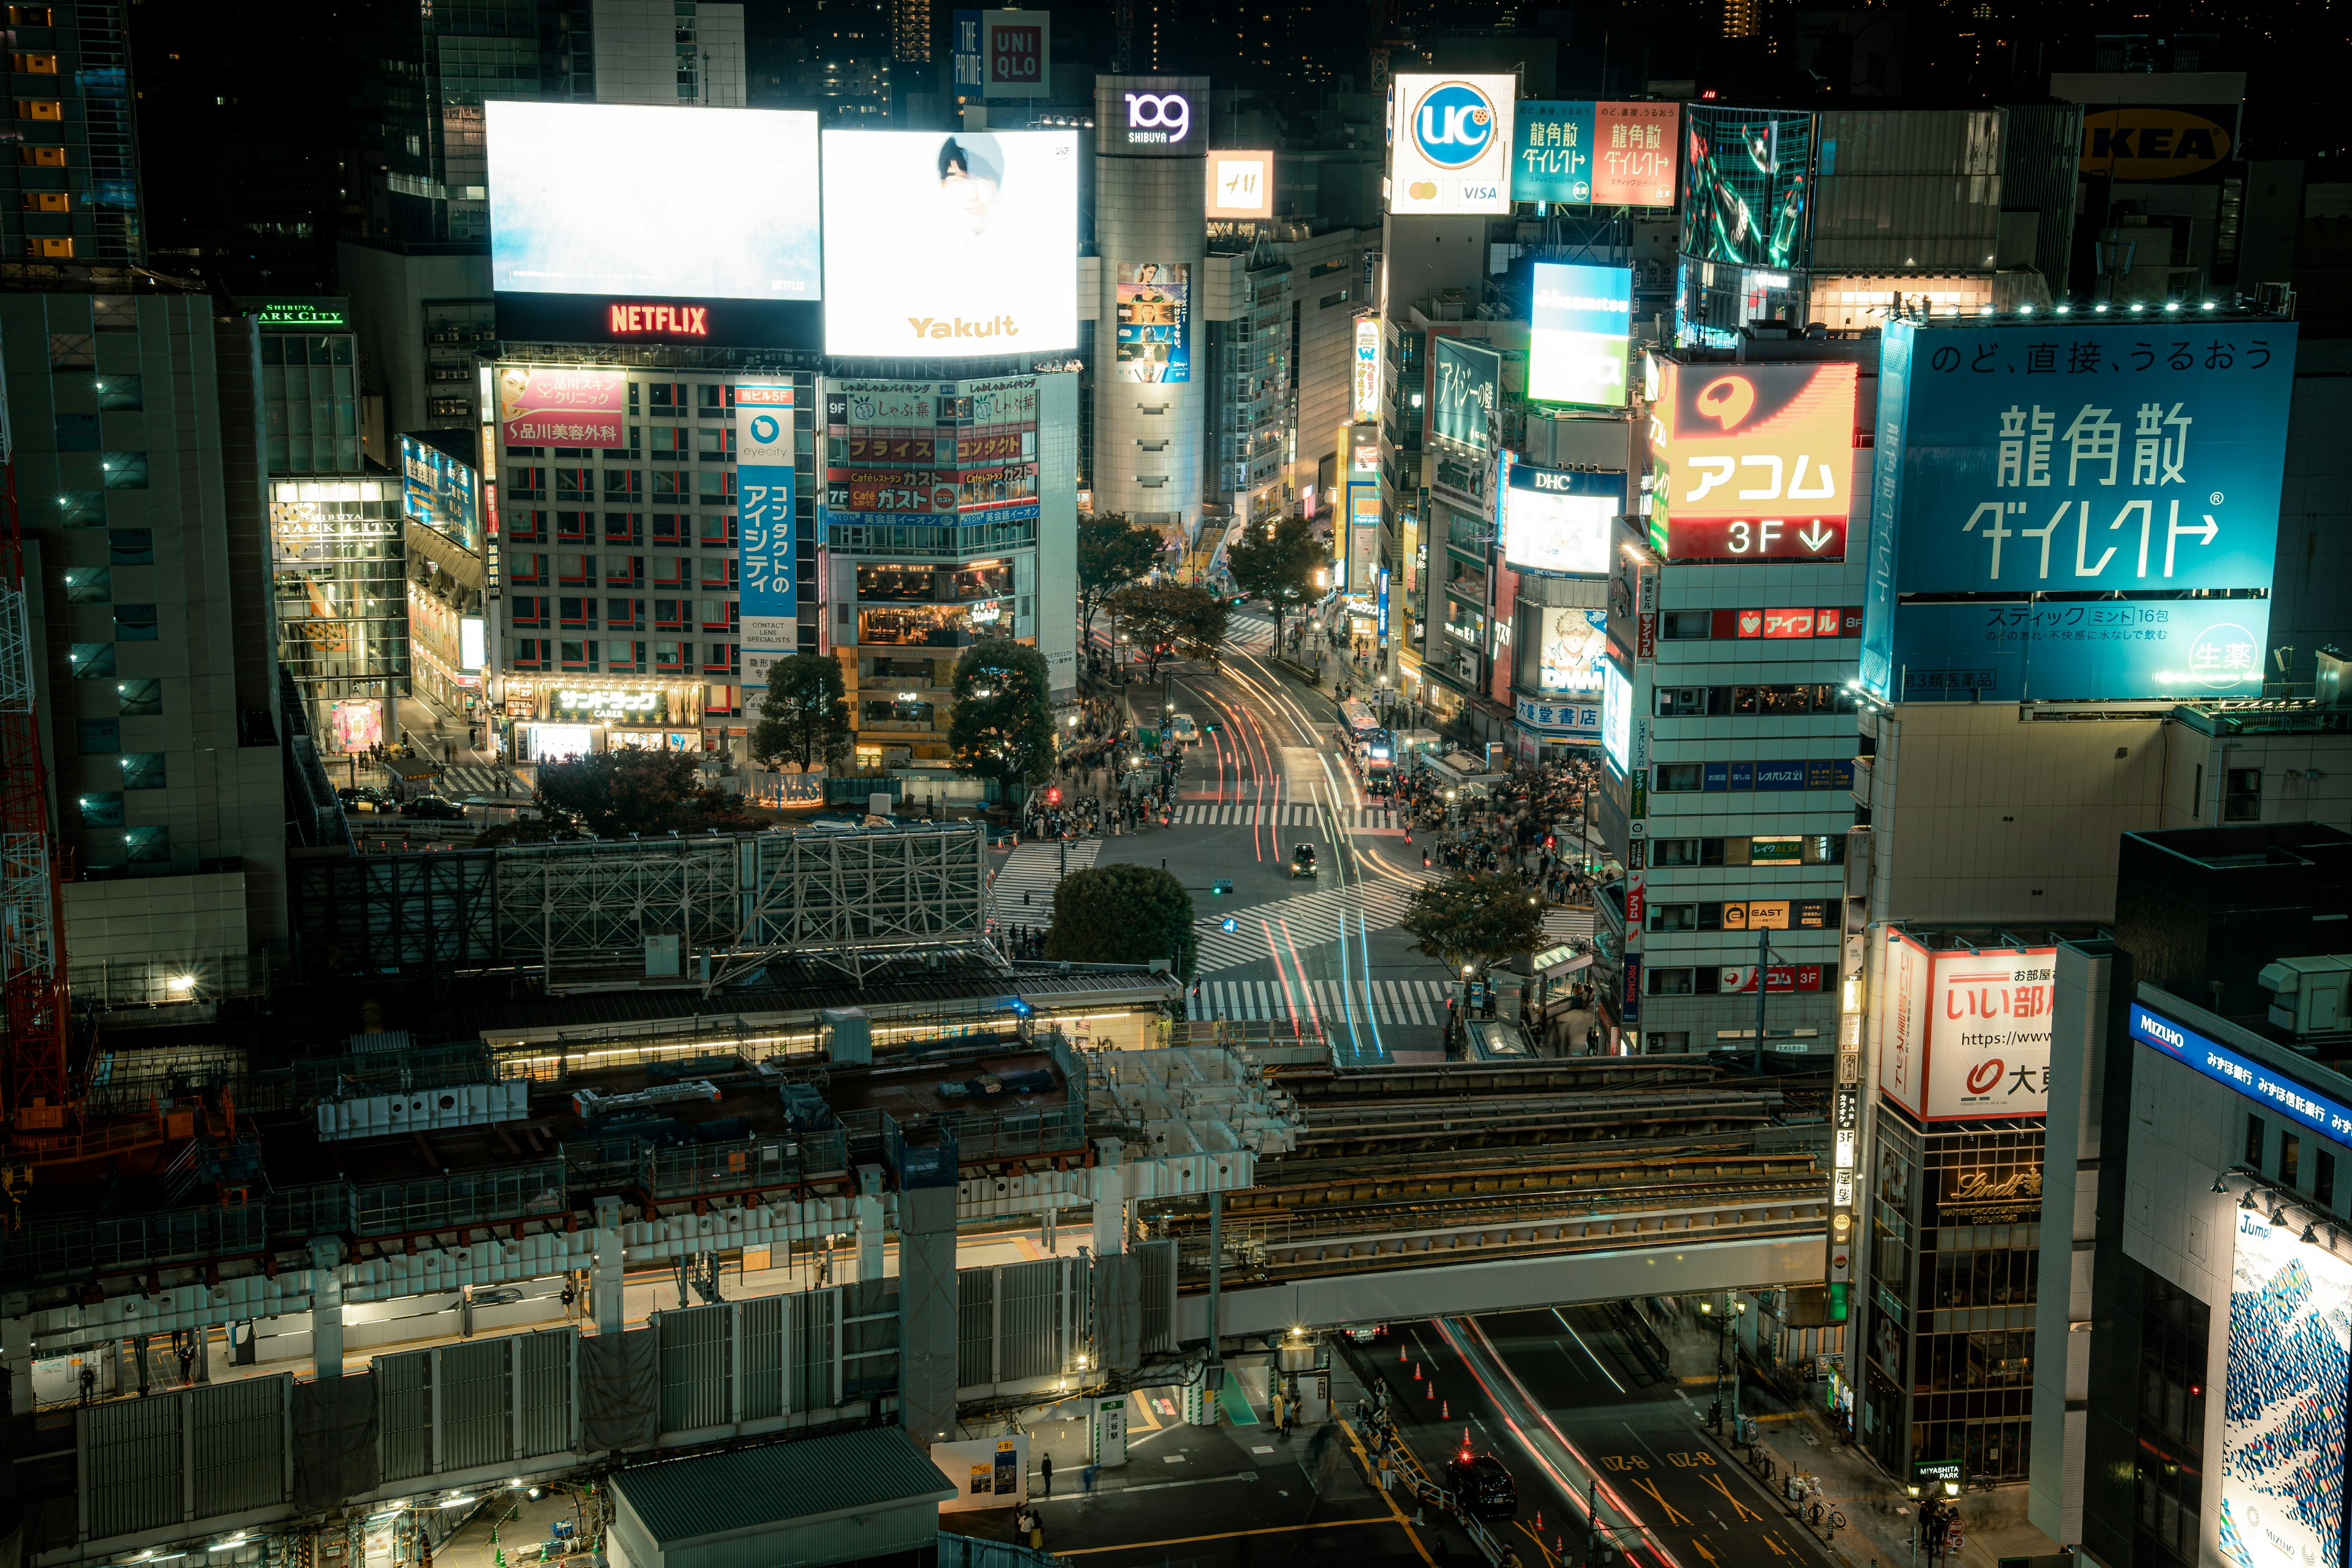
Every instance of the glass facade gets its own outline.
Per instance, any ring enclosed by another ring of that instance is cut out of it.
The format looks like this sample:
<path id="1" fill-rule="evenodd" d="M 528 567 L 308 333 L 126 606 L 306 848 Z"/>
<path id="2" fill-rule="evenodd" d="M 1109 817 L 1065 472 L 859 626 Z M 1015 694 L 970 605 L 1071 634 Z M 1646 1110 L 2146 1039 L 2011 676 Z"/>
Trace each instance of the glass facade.
<path id="1" fill-rule="evenodd" d="M 1288 434 L 1294 425 L 1289 263 L 1277 262 L 1252 268 L 1247 275 L 1248 313 L 1236 321 L 1204 322 L 1211 405 L 1205 500 L 1230 506 L 1236 521 L 1282 516 L 1287 509 L 1282 485 Z"/>
<path id="2" fill-rule="evenodd" d="M 279 632 L 279 658 L 304 700 L 324 752 L 359 751 L 384 737 L 384 700 L 408 694 L 409 651 L 399 481 L 394 479 L 272 480 L 269 505 L 274 585 Z"/>
<path id="3" fill-rule="evenodd" d="M 363 471 L 361 459 L 355 341 L 351 333 L 264 332 L 260 337 L 261 390 L 266 415 L 265 456 L 270 476 L 337 475 L 356 476 Z"/>
<path id="4" fill-rule="evenodd" d="M 2022 1480 L 2028 1467 L 2043 1133 L 2038 1123 L 2007 1122 L 1926 1131 L 1881 1100 L 1869 1215 L 1862 1437 L 1888 1473 L 1907 1478 L 1916 1461 L 1959 1460 L 1970 1479 Z"/>

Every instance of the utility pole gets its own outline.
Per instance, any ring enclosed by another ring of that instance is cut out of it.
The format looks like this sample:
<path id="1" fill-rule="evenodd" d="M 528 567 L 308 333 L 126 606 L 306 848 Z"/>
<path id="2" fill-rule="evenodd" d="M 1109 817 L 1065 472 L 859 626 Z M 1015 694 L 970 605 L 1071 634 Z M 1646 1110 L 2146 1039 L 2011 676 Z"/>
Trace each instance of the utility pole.
<path id="1" fill-rule="evenodd" d="M 1769 953 L 1768 931 L 1759 931 L 1759 947 L 1756 980 L 1758 997 L 1757 1037 L 1754 1057 L 1754 1071 L 1760 1079 L 1763 1073 L 1764 1037 L 1766 1026 L 1767 973 Z"/>

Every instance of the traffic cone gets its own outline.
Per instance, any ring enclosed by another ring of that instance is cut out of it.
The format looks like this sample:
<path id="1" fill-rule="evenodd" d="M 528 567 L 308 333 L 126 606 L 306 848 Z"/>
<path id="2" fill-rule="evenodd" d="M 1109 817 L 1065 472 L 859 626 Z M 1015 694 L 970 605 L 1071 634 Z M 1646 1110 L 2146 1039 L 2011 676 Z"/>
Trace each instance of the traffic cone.
<path id="1" fill-rule="evenodd" d="M 1405 1347 L 1400 1342 L 1400 1349 L 1398 1360 L 1400 1363 L 1405 1363 L 1407 1359 L 1407 1352 Z"/>
<path id="2" fill-rule="evenodd" d="M 1450 1400 L 1446 1401 L 1441 1401 L 1441 1419 L 1450 1419 Z"/>
<path id="3" fill-rule="evenodd" d="M 1536 1517 L 1534 1527 L 1536 1531 L 1539 1533 L 1542 1524 L 1542 1517 L 1539 1508 Z"/>
<path id="4" fill-rule="evenodd" d="M 1436 1398 L 1433 1384 L 1433 1379 L 1426 1384 L 1426 1398 Z"/>
<path id="5" fill-rule="evenodd" d="M 1418 1363 L 1413 1363 L 1413 1377 L 1414 1381 L 1423 1381 L 1423 1374 Z"/>

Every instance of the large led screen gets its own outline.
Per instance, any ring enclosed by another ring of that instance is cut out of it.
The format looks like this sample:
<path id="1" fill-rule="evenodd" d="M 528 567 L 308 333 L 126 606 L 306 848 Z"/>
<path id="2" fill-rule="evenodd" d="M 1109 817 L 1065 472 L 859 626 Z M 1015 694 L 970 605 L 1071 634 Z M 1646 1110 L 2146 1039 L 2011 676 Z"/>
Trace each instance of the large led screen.
<path id="1" fill-rule="evenodd" d="M 1680 249 L 1685 256 L 1706 261 L 1772 268 L 1802 268 L 1809 255 L 1809 203 L 1811 168 L 1812 116 L 1808 112 L 1752 110 L 1687 106 L 1684 125 L 1684 202 Z"/>
<path id="2" fill-rule="evenodd" d="M 2336 1568 L 2344 1560 L 2347 1370 L 2352 1370 L 2352 1267 L 2324 1246 L 2304 1244 L 2297 1226 L 2272 1226 L 2266 1214 L 2230 1207 L 2236 1221 L 2229 1312 L 2218 1539 L 2221 1557 L 2240 1568 Z"/>
<path id="3" fill-rule="evenodd" d="M 1622 406 L 1626 401 L 1632 307 L 1632 274 L 1629 268 L 1538 262 L 1531 268 L 1531 305 L 1527 395 L 1533 401 L 1597 406 Z"/>
<path id="4" fill-rule="evenodd" d="M 1392 79 L 1389 210 L 1400 214 L 1506 214 L 1510 211 L 1517 78 L 1510 75 L 1456 77 L 1404 74 Z"/>
<path id="5" fill-rule="evenodd" d="M 2259 695 L 2262 688 L 2297 333 L 2294 321 L 2168 318 L 2117 324 L 2047 321 L 1934 325 L 1890 321 L 1883 339 L 1861 679 L 1874 694 L 1895 700 L 2118 700 Z"/>
<path id="6" fill-rule="evenodd" d="M 1738 561 L 1759 559 L 1843 560 L 1853 466 L 1853 421 L 1858 369 L 1853 363 L 1685 364 L 1669 362 L 1662 365 L 1660 396 L 1653 410 L 1652 451 L 1661 471 L 1653 504 L 1662 504 L 1667 520 L 1665 552 L 1671 559 Z"/>
<path id="7" fill-rule="evenodd" d="M 824 235 L 828 278 L 824 310 L 826 352 L 837 355 L 946 358 L 991 356 L 1067 350 L 1076 346 L 1078 135 L 1073 131 L 950 132 L 839 131 L 824 136 Z"/>
<path id="8" fill-rule="evenodd" d="M 818 119 L 814 112 L 496 100 L 485 104 L 493 287 L 499 292 L 698 300 L 815 300 L 823 295 L 817 216 Z"/>
<path id="9" fill-rule="evenodd" d="M 1505 563 L 1514 571 L 1548 575 L 1601 575 L 1609 571 L 1611 531 L 1625 506 L 1626 476 L 1621 473 L 1561 470 L 1511 461 L 1504 490 L 1501 534 Z"/>
<path id="10" fill-rule="evenodd" d="M 1632 742 L 1633 693 L 1630 683 L 1613 662 L 1604 658 L 1600 670 L 1602 699 L 1601 737 L 1604 753 L 1613 773 L 1621 779 L 1628 775 Z"/>

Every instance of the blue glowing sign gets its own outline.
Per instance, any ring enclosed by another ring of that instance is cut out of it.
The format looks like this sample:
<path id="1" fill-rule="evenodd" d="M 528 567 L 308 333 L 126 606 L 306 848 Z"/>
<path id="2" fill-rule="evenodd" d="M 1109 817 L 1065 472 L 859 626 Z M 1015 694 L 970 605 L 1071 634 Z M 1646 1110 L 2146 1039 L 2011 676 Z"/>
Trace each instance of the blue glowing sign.
<path id="1" fill-rule="evenodd" d="M 2134 1002 L 2130 1007 L 2128 1033 L 2141 1043 L 2307 1129 L 2338 1142 L 2352 1141 L 2352 1107 L 2317 1091 L 2243 1054 Z"/>
<path id="2" fill-rule="evenodd" d="M 2296 332 L 2294 323 L 2158 314 L 2141 322 L 2088 324 L 2062 319 L 1961 325 L 1891 322 L 1884 333 L 1861 678 L 1872 693 L 1893 701 L 1971 692 L 1997 700 L 2251 695 L 2261 689 Z"/>

